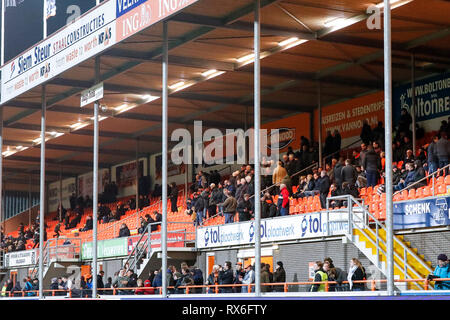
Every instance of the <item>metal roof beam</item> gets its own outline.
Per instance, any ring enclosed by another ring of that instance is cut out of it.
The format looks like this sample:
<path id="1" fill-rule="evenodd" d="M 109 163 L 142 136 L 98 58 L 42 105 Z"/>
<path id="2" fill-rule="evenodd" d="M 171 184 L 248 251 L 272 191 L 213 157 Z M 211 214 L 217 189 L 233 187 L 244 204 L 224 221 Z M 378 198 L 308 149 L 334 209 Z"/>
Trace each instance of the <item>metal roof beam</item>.
<path id="1" fill-rule="evenodd" d="M 224 29 L 243 31 L 253 33 L 254 29 L 253 23 L 241 21 L 237 21 L 227 25 L 223 19 L 217 18 L 201 15 L 182 12 L 173 17 L 173 21 L 198 25 L 206 26 L 215 28 Z M 280 28 L 276 26 L 267 25 L 261 24 L 261 34 L 266 35 L 294 37 L 310 40 L 314 40 L 316 37 L 314 33 L 305 32 L 301 32 L 295 29 L 288 29 Z"/>
<path id="2" fill-rule="evenodd" d="M 12 155 L 10 156 L 5 158 L 5 160 L 18 161 L 25 162 L 40 163 L 40 158 L 38 157 L 18 156 L 16 155 Z M 69 160 L 67 160 L 62 163 L 65 165 L 77 167 L 92 167 L 92 163 L 87 161 Z M 51 164 L 59 164 L 61 163 L 54 159 L 46 159 L 46 163 Z M 107 163 L 99 163 L 99 167 L 107 168 L 111 167 L 111 164 Z"/>

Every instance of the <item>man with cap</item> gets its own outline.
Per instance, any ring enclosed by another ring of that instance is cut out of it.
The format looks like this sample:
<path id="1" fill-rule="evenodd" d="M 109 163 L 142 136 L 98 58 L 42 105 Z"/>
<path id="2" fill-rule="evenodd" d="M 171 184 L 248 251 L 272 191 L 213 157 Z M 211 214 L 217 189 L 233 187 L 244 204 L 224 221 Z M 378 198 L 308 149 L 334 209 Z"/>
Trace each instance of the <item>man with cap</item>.
<path id="1" fill-rule="evenodd" d="M 241 281 L 242 283 L 247 285 L 251 284 L 255 282 L 255 275 L 251 264 L 248 262 L 245 267 L 245 270 L 246 272 L 244 276 Z M 242 286 L 242 293 L 247 293 L 250 291 L 249 290 L 248 286 Z M 251 289 L 251 292 L 254 292 L 254 285 Z"/>
<path id="2" fill-rule="evenodd" d="M 428 280 L 433 280 L 437 278 L 450 278 L 450 267 L 448 259 L 446 255 L 444 254 L 439 254 L 438 259 L 437 257 L 438 263 L 438 264 L 435 269 L 433 273 L 433 274 L 428 276 Z M 436 281 L 435 288 L 435 290 L 450 290 L 450 281 Z"/>
<path id="3" fill-rule="evenodd" d="M 277 263 L 276 269 L 273 275 L 273 282 L 276 283 L 281 283 L 286 282 L 286 274 L 283 266 L 283 262 L 279 261 Z M 284 290 L 284 286 L 280 286 L 274 286 L 275 293 L 276 292 L 283 292 Z"/>
<path id="4" fill-rule="evenodd" d="M 242 262 L 239 262 L 239 260 L 236 264 L 235 274 L 233 283 L 238 285 L 242 283 L 241 279 L 245 276 L 245 272 L 242 266 Z M 236 293 L 240 293 L 241 291 L 241 286 L 235 286 L 237 287 L 233 287 L 233 292 Z"/>

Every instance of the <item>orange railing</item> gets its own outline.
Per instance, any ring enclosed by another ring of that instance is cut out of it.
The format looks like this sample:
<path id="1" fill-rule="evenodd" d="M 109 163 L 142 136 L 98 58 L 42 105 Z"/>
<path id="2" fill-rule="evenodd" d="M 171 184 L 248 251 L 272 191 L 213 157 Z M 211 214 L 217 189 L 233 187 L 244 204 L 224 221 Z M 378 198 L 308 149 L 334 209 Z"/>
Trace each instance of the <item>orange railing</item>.
<path id="1" fill-rule="evenodd" d="M 219 294 L 221 288 L 239 288 L 246 287 L 247 292 L 250 294 L 255 286 L 254 282 L 253 284 L 237 284 L 221 285 L 217 284 L 213 285 L 194 285 L 174 287 L 169 285 L 168 290 L 184 290 L 184 294 L 190 294 L 197 289 L 205 289 L 206 294 Z M 118 295 L 122 294 L 127 295 L 135 295 L 137 290 L 143 294 L 161 294 L 163 288 L 159 287 L 137 287 L 133 288 L 125 287 L 123 288 L 99 288 L 97 293 L 107 295 Z M 264 283 L 260 286 L 269 287 L 281 287 L 284 289 L 278 292 L 289 292 L 289 286 L 300 286 L 325 285 L 325 292 L 330 292 L 330 285 L 338 285 L 338 282 L 332 281 L 323 281 L 321 282 L 294 282 L 272 283 Z M 450 281 L 450 278 L 442 278 L 433 280 L 423 279 L 403 279 L 394 280 L 395 283 L 424 283 L 424 291 L 428 291 L 430 282 L 433 281 L 437 282 L 442 281 Z M 35 290 L 33 291 L 21 291 L 13 292 L 1 291 L 1 297 L 27 297 L 30 292 L 34 296 L 38 296 L 39 292 Z M 45 296 L 69 296 L 71 299 L 75 292 L 68 290 L 43 290 Z M 364 291 L 376 291 L 376 283 L 387 283 L 386 279 L 373 279 L 369 280 L 352 281 L 355 284 L 370 284 L 372 288 Z M 92 289 L 80 289 L 81 298 L 85 298 L 92 294 Z M 340 284 L 348 284 L 348 281 L 344 281 Z"/>

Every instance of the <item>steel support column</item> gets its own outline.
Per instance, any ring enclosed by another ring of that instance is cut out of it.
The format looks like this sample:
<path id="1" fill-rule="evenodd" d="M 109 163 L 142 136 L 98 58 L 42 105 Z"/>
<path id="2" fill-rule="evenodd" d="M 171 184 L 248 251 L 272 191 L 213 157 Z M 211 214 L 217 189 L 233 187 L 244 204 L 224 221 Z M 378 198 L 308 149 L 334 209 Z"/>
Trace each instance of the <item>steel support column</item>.
<path id="1" fill-rule="evenodd" d="M 318 149 L 319 157 L 319 167 L 323 165 L 322 160 L 323 162 L 322 147 L 322 114 L 321 95 L 321 83 L 317 81 L 317 86 L 318 94 L 317 92 L 318 106 L 318 135 L 319 151 Z"/>
<path id="2" fill-rule="evenodd" d="M 43 262 L 44 254 L 43 250 L 44 246 L 44 234 L 45 230 L 44 227 L 45 223 L 44 221 L 46 185 L 45 184 L 45 150 L 46 118 L 46 86 L 42 84 L 41 99 L 42 104 L 41 115 L 41 142 L 40 165 L 40 201 L 39 224 L 39 268 L 38 272 L 39 290 L 39 299 L 43 299 Z"/>
<path id="3" fill-rule="evenodd" d="M 1 106 L 0 109 L 0 227 L 1 225 L 3 229 L 2 231 L 5 236 L 6 232 L 4 222 L 5 220 L 3 206 L 3 112 L 4 106 Z"/>
<path id="4" fill-rule="evenodd" d="M 384 0 L 384 80 L 385 102 L 385 154 L 386 162 L 385 169 L 386 203 L 387 253 L 387 287 L 388 295 L 392 296 L 394 293 L 394 267 L 393 244 L 393 203 L 392 160 L 392 68 L 391 61 L 392 57 L 391 46 L 391 9 L 389 0 Z"/>
<path id="5" fill-rule="evenodd" d="M 416 156 L 416 110 L 415 112 L 416 106 L 415 83 L 415 56 L 413 52 L 411 55 L 411 80 L 412 96 L 411 111 L 410 111 L 412 119 L 412 135 L 413 151 L 413 155 Z"/>
<path id="6" fill-rule="evenodd" d="M 99 101 L 95 101 L 94 106 L 94 137 L 93 150 L 94 148 L 93 157 L 93 218 L 93 250 L 92 273 L 92 278 L 93 282 L 92 291 L 92 297 L 95 298 L 97 297 L 97 254 L 98 256 L 97 247 L 97 235 L 98 213 L 98 180 L 99 146 Z M 100 56 L 95 56 L 95 84 L 98 84 L 100 81 Z"/>
<path id="7" fill-rule="evenodd" d="M 255 181 L 255 192 L 254 190 L 255 197 L 255 296 L 261 296 L 261 236 L 260 232 L 261 218 L 261 205 L 259 199 L 261 186 L 260 177 L 260 101 L 261 95 L 260 88 L 261 84 L 260 79 L 260 39 L 261 35 L 260 26 L 260 0 L 255 0 L 254 23 L 254 159 Z"/>
<path id="8" fill-rule="evenodd" d="M 161 255 L 162 263 L 162 293 L 163 297 L 167 297 L 167 286 L 168 286 L 166 274 L 167 274 L 167 185 L 168 141 L 168 21 L 163 21 L 163 35 L 162 80 L 162 158 L 162 220 L 161 241 L 162 257 Z"/>

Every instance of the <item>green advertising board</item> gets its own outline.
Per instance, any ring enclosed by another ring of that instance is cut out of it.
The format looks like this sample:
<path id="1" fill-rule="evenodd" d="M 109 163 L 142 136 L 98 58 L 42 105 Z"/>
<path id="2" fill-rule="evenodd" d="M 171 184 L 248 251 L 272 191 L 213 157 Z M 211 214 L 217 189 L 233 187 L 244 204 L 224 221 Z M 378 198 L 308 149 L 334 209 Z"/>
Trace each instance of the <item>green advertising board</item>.
<path id="1" fill-rule="evenodd" d="M 128 247 L 127 249 L 128 242 L 126 237 L 121 238 L 99 241 L 97 243 L 97 252 L 98 258 L 108 258 L 113 257 L 128 256 Z M 93 258 L 93 250 L 92 241 L 87 243 L 83 243 L 82 248 L 82 260 L 88 260 Z"/>

